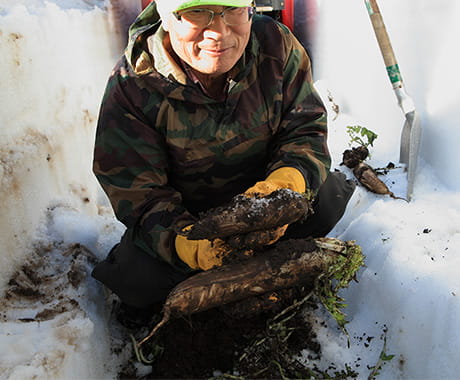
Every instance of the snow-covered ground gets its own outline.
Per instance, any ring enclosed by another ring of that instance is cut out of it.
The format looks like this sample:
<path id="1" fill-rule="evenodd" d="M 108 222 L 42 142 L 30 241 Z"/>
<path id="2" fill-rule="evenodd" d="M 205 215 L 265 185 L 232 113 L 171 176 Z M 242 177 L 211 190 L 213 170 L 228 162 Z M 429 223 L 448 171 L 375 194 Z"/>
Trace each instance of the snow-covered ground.
<path id="1" fill-rule="evenodd" d="M 111 340 L 110 311 L 103 289 L 88 275 L 94 259 L 103 257 L 124 231 L 114 218 L 91 173 L 92 143 L 98 108 L 108 74 L 120 50 L 120 38 L 107 9 L 107 2 L 100 0 L 0 0 L 0 63 L 3 75 L 0 81 L 0 183 L 2 202 L 0 227 L 0 379 L 89 379 L 116 378 L 118 367 L 129 354 L 129 343 L 116 335 Z M 349 305 L 347 309 L 350 344 L 331 322 L 326 327 L 318 323 L 318 336 L 322 345 L 324 366 L 334 363 L 339 369 L 347 364 L 366 379 L 382 352 L 395 357 L 383 365 L 380 379 L 454 379 L 459 377 L 458 348 L 460 344 L 460 180 L 458 176 L 460 130 L 456 125 L 459 118 L 460 82 L 457 72 L 460 60 L 455 47 L 459 31 L 460 3 L 447 0 L 384 0 L 380 5 L 406 85 L 422 118 L 423 138 L 413 200 L 409 203 L 357 189 L 343 218 L 331 234 L 343 240 L 356 240 L 366 254 L 366 267 L 359 272 L 358 281 L 342 293 Z M 348 148 L 347 125 L 362 125 L 378 134 L 369 163 L 375 167 L 384 167 L 390 162 L 398 163 L 399 135 L 404 120 L 388 80 L 363 1 L 350 0 L 321 0 L 319 9 L 314 58 L 317 86 L 330 110 L 330 147 L 334 157 L 334 167 L 349 173 L 340 164 L 342 151 Z M 395 169 L 382 178 L 396 195 L 405 196 L 406 178 L 402 169 Z M 331 96 L 340 109 L 337 116 L 327 95 Z"/>

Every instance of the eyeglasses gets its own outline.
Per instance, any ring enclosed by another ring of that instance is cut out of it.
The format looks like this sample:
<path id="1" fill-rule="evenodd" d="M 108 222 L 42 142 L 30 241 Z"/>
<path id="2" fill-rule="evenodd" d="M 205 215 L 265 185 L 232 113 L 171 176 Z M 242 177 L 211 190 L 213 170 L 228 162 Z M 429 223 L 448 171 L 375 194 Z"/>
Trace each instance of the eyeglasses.
<path id="1" fill-rule="evenodd" d="M 191 9 L 177 12 L 173 12 L 173 14 L 179 22 L 187 22 L 194 27 L 201 28 L 206 28 L 213 22 L 215 15 L 220 16 L 225 24 L 230 26 L 235 25 L 240 25 L 248 23 L 251 19 L 254 13 L 254 7 L 230 7 L 218 13 L 208 9 Z"/>

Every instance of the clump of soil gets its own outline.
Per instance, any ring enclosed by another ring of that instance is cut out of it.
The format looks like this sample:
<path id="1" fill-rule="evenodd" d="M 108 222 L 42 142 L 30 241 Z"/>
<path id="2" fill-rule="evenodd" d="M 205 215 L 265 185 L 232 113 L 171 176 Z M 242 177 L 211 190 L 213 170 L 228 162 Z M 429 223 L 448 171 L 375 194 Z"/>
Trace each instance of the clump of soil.
<path id="1" fill-rule="evenodd" d="M 369 151 L 367 147 L 360 145 L 362 146 L 354 147 L 350 150 L 350 149 L 344 151 L 343 153 L 343 157 L 341 165 L 344 165 L 351 169 L 355 168 L 358 164 L 366 160 L 369 155 Z"/>
<path id="2" fill-rule="evenodd" d="M 266 248 L 252 251 L 252 255 L 248 255 L 244 250 L 234 252 L 230 255 L 223 257 L 223 265 L 227 265 L 246 261 L 251 259 L 251 257 L 258 257 L 262 256 L 265 257 L 269 256 L 273 266 L 282 266 L 287 260 L 291 260 L 300 257 L 302 253 L 309 252 L 313 252 L 317 247 L 313 239 L 288 239 L 286 240 L 282 240 L 273 246 L 265 247 Z"/>
<path id="3" fill-rule="evenodd" d="M 276 292 L 233 304 L 212 309 L 186 317 L 170 321 L 159 334 L 154 341 L 148 342 L 143 350 L 146 355 L 150 351 L 160 352 L 155 359 L 152 372 L 145 379 L 185 378 L 206 379 L 220 373 L 224 379 L 229 375 L 250 378 L 278 379 L 283 376 L 292 377 L 307 376 L 309 372 L 302 364 L 294 359 L 302 349 L 308 349 L 319 354 L 320 348 L 310 327 L 302 316 L 300 309 L 291 315 L 288 321 L 283 322 L 272 319 L 292 304 L 308 290 L 296 288 Z M 254 312 L 253 302 L 257 302 L 259 312 Z"/>

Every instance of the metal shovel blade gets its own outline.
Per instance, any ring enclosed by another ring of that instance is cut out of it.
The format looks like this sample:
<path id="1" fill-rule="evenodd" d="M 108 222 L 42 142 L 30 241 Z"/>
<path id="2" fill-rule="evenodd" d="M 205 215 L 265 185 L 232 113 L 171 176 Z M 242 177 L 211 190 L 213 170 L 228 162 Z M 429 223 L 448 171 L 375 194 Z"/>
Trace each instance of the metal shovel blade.
<path id="1" fill-rule="evenodd" d="M 407 183 L 406 200 L 411 200 L 413 192 L 420 144 L 421 136 L 421 123 L 417 112 L 414 110 L 405 114 L 406 119 L 402 129 L 400 149 L 400 162 L 406 165 L 407 169 Z"/>
<path id="2" fill-rule="evenodd" d="M 391 45 L 387 31 L 376 0 L 365 0 L 366 5 L 379 46 L 386 66 L 388 78 L 392 84 L 399 105 L 405 116 L 405 122 L 402 130 L 400 146 L 400 162 L 407 166 L 407 182 L 406 200 L 410 201 L 412 197 L 421 137 L 421 124 L 413 102 L 406 92 L 397 61 Z"/>

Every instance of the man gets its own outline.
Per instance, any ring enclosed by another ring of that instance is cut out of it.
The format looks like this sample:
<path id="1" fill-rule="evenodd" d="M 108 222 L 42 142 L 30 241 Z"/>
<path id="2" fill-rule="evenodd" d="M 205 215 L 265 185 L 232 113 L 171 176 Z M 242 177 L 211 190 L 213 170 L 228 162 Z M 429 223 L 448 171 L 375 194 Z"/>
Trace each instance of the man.
<path id="1" fill-rule="evenodd" d="M 265 195 L 276 189 L 285 188 L 300 192 L 313 191 L 317 196 L 314 206 L 315 214 L 305 222 L 279 228 L 275 232 L 276 238 L 322 236 L 328 233 L 341 217 L 354 188 L 344 177 L 329 172 L 330 158 L 327 146 L 327 122 L 325 109 L 313 87 L 309 57 L 287 28 L 268 17 L 255 15 L 250 0 L 156 0 L 143 11 L 130 29 L 130 40 L 124 56 L 118 63 L 110 77 L 100 111 L 95 147 L 94 172 L 110 199 L 117 218 L 128 227 L 120 242 L 93 271 L 93 276 L 119 296 L 123 303 L 124 320 L 143 323 L 160 306 L 173 286 L 195 273 L 220 264 L 220 255 L 230 251 L 223 241 L 189 240 L 177 233 L 194 223 L 199 212 L 221 205 L 240 193 Z"/>

